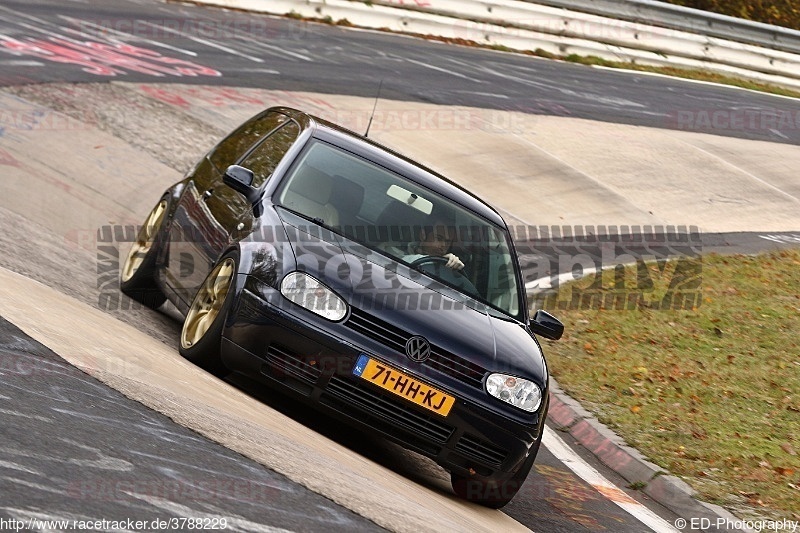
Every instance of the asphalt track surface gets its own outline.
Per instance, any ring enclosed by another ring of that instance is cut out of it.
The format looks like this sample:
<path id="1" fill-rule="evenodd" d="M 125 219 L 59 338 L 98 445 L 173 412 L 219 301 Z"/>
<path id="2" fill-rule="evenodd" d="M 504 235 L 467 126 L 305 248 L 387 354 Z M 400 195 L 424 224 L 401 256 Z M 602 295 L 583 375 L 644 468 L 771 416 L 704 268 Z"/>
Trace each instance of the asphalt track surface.
<path id="1" fill-rule="evenodd" d="M 274 524 L 290 530 L 321 531 L 339 530 L 370 531 L 380 529 L 372 522 L 223 447 L 212 442 L 129 399 L 83 373 L 9 323 L 0 318 L 0 351 L 3 363 L 0 376 L 2 391 L 2 500 L 0 514 L 6 518 L 19 520 L 30 526 L 33 519 L 120 520 L 131 518 L 148 522 L 182 516 L 225 517 L 233 530 L 265 531 L 265 524 Z"/>
<path id="2" fill-rule="evenodd" d="M 2 320 L 3 407 L 2 517 L 160 518 L 200 510 L 237 520 L 239 530 L 261 531 L 269 525 L 302 530 L 368 530 L 378 526 L 256 464 L 194 434 L 96 382 Z M 626 73 L 591 70 L 580 67 L 393 36 L 262 17 L 263 24 L 240 23 L 237 28 L 259 29 L 263 35 L 237 33 L 231 37 L 176 34 L 168 43 L 176 48 L 194 50 L 197 56 L 184 59 L 221 72 L 222 76 L 159 76 L 157 82 L 174 81 L 374 96 L 376 79 L 383 79 L 385 98 L 448 104 L 459 104 L 669 128 L 703 130 L 703 123 L 696 120 L 680 122 L 677 110 L 763 117 L 800 113 L 798 103 L 749 93 Z M 642 524 L 602 498 L 543 449 L 536 463 L 536 480 L 504 512 L 537 531 L 642 531 Z M 55 34 L 77 37 L 66 30 L 76 19 L 100 24 L 136 20 L 151 21 L 249 19 L 242 14 L 146 2 L 107 2 L 100 6 L 71 3 L 55 9 L 44 4 L 4 3 L 0 34 L 3 43 L 48 40 Z M 0 82 L 3 86 L 48 82 L 96 82 L 99 78 L 72 63 L 54 63 L 40 57 L 1 55 Z M 314 420 L 313 414 L 285 405 L 246 382 L 237 385 L 372 459 L 412 476 L 406 457 L 374 440 L 354 438 Z M 792 235 L 770 240 L 759 234 L 704 235 L 704 247 L 749 252 L 792 243 Z M 797 144 L 800 134 L 788 121 L 775 121 L 775 127 L 716 128 L 717 134 Z M 153 74 L 134 71 L 122 69 L 113 79 L 155 82 Z M 142 34 L 131 41 L 145 47 L 153 35 Z M 674 515 L 654 506 L 667 520 Z"/>
<path id="3" fill-rule="evenodd" d="M 375 97 L 379 83 L 383 82 L 382 96 L 387 99 L 469 106 L 699 132 L 796 144 L 800 143 L 800 102 L 752 92 L 616 70 L 599 69 L 486 50 L 479 50 L 393 35 L 171 3 L 111 0 L 98 5 L 63 1 L 56 10 L 46 2 L 6 1 L 0 8 L 0 48 L 20 51 L 44 43 L 70 49 L 52 62 L 33 53 L 4 57 L 0 86 L 58 81 L 98 81 L 91 65 L 70 63 L 66 57 L 80 57 L 81 44 L 90 41 L 107 43 L 122 42 L 174 58 L 208 67 L 222 73 L 218 83 L 230 86 Z M 107 80 L 153 81 L 153 73 L 110 61 Z M 209 75 L 199 74 L 180 77 L 183 83 L 210 83 Z M 173 74 L 162 74 L 162 82 L 176 81 Z M 190 50 L 191 56 L 177 50 Z"/>

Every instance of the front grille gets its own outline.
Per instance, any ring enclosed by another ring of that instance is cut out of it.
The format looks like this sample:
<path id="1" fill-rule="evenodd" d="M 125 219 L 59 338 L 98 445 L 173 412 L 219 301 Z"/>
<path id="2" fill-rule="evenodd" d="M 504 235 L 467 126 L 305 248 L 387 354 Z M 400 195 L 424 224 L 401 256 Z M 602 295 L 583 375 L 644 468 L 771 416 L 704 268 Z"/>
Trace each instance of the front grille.
<path id="1" fill-rule="evenodd" d="M 411 335 L 401 329 L 387 323 L 355 308 L 353 308 L 349 319 L 346 324 L 350 328 L 387 346 L 399 352 L 404 353 L 406 341 Z"/>
<path id="2" fill-rule="evenodd" d="M 399 427 L 432 441 L 444 443 L 449 439 L 453 432 L 454 428 L 433 417 L 419 412 L 402 402 L 387 396 L 383 393 L 362 387 L 350 381 L 334 376 L 330 380 L 324 393 L 337 397 L 347 403 L 339 409 L 352 416 L 352 408 L 356 408 L 372 419 L 368 421 L 372 426 L 391 434 L 395 433 L 395 427 Z M 361 420 L 367 422 L 363 416 L 354 416 Z"/>
<path id="3" fill-rule="evenodd" d="M 321 374 L 321 370 L 314 366 L 292 351 L 279 345 L 271 344 L 268 349 L 266 354 L 268 362 L 280 372 L 311 385 L 315 384 Z"/>
<path id="4" fill-rule="evenodd" d="M 346 325 L 355 331 L 375 340 L 401 353 L 405 353 L 405 343 L 412 335 L 406 331 L 355 308 L 353 308 Z M 431 344 L 431 355 L 423 364 L 431 368 L 451 376 L 463 382 L 478 388 L 482 388 L 483 378 L 486 370 L 480 366 Z"/>
<path id="5" fill-rule="evenodd" d="M 456 451 L 479 460 L 486 464 L 498 466 L 502 465 L 509 452 L 491 444 L 469 435 L 464 435 L 458 441 L 456 445 Z"/>
<path id="6" fill-rule="evenodd" d="M 450 375 L 463 382 L 471 385 L 477 388 L 482 388 L 483 381 L 483 377 L 486 372 L 482 367 L 463 358 L 442 350 L 433 345 L 431 355 L 423 364 L 437 370 Z"/>

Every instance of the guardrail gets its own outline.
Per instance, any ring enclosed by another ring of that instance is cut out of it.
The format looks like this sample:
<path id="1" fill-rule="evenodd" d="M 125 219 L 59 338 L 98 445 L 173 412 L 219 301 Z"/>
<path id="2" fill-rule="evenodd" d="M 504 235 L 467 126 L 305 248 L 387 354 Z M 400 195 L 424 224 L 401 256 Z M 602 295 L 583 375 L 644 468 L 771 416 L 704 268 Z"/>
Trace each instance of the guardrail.
<path id="1" fill-rule="evenodd" d="M 480 22 L 507 28 L 504 33 L 508 36 L 513 35 L 515 28 L 546 34 L 579 39 L 629 49 L 716 63 L 744 69 L 753 69 L 766 73 L 800 78 L 800 56 L 744 43 L 711 39 L 701 33 L 695 33 L 597 16 L 546 6 L 528 1 L 510 0 L 405 0 L 400 5 L 397 0 L 373 0 L 373 4 L 396 8 L 402 6 L 420 12 L 442 15 L 458 20 Z M 465 25 L 474 32 L 474 41 L 491 41 L 480 33 L 482 28 L 479 24 Z M 492 30 L 497 34 L 496 28 L 486 28 Z M 640 56 L 633 59 L 646 59 Z"/>
<path id="2" fill-rule="evenodd" d="M 521 0 L 529 2 L 633 22 L 655 25 L 718 38 L 760 46 L 793 53 L 800 53 L 800 31 L 718 14 L 652 0 L 534 0 Z"/>
<path id="3" fill-rule="evenodd" d="M 800 88 L 800 55 L 774 49 L 684 31 L 583 13 L 521 0 L 214 0 L 193 0 L 200 3 L 278 14 L 294 13 L 305 18 L 325 19 L 335 23 L 346 20 L 356 26 L 476 42 L 480 44 L 523 51 L 536 50 L 559 56 L 578 55 L 642 64 L 713 70 L 726 74 L 794 88 Z"/>

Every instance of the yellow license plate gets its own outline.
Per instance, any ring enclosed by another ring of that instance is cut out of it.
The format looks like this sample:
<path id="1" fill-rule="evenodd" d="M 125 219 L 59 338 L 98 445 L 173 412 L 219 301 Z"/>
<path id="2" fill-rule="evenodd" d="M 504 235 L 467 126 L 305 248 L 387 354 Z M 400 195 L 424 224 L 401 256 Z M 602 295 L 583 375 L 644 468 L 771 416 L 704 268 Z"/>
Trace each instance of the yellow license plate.
<path id="1" fill-rule="evenodd" d="M 455 402 L 455 398 L 442 392 L 390 366 L 362 354 L 359 358 L 353 370 L 354 374 L 392 393 L 438 414 L 446 417 Z"/>

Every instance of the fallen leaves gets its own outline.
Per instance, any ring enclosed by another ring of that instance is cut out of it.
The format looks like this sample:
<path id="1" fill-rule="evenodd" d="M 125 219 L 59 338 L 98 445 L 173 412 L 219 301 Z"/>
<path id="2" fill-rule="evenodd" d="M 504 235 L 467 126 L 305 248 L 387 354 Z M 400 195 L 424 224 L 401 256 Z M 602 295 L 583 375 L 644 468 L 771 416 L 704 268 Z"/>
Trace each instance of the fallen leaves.
<path id="1" fill-rule="evenodd" d="M 708 435 L 706 431 L 702 428 L 697 426 L 692 426 L 691 431 L 693 438 L 701 440 L 704 440 L 708 438 Z"/>

